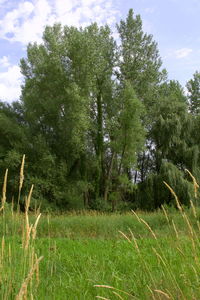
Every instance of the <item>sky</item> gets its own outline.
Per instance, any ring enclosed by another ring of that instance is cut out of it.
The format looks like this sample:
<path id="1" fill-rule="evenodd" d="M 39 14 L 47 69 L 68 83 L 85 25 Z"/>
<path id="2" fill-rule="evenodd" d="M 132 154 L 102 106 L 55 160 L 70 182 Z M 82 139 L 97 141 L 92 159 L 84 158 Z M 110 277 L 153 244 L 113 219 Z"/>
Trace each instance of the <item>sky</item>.
<path id="1" fill-rule="evenodd" d="M 64 25 L 83 26 L 87 26 L 92 22 L 96 22 L 100 25 L 109 24 L 115 32 L 115 24 L 126 17 L 129 9 L 132 8 L 135 14 L 140 14 L 143 22 L 143 28 L 145 32 L 153 35 L 154 40 L 158 43 L 158 47 L 163 63 L 163 68 L 167 68 L 168 78 L 177 80 L 185 87 L 186 82 L 191 79 L 195 71 L 200 71 L 200 0 L 72 0 L 0 0 L 0 100 L 10 102 L 14 100 L 18 100 L 21 92 L 22 76 L 20 72 L 19 62 L 22 57 L 26 57 L 26 47 L 29 42 L 42 42 L 42 34 L 46 25 L 52 25 L 57 22 Z"/>

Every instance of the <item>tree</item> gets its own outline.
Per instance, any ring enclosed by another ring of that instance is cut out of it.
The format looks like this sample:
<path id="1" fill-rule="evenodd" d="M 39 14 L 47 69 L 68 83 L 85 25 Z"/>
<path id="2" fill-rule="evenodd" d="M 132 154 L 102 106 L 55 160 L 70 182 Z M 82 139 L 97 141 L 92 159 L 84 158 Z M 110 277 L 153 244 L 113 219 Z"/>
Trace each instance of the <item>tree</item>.
<path id="1" fill-rule="evenodd" d="M 60 203 L 66 204 L 69 199 L 65 199 L 67 189 L 66 182 L 76 180 L 80 177 L 80 173 L 79 168 L 82 161 L 81 159 L 85 152 L 87 146 L 86 139 L 87 134 L 89 109 L 88 106 L 88 100 L 83 93 L 81 89 L 74 79 L 72 70 L 71 61 L 68 55 L 68 51 L 67 42 L 63 31 L 60 25 L 55 25 L 52 27 L 46 27 L 43 37 L 43 45 L 29 44 L 27 50 L 27 59 L 21 59 L 21 69 L 24 76 L 24 84 L 22 88 L 22 97 L 21 101 L 24 108 L 24 114 L 29 130 L 29 135 L 33 137 L 32 143 L 32 152 L 30 147 L 31 158 L 38 157 L 34 161 L 35 169 L 33 172 L 36 177 L 42 178 L 48 182 L 44 192 L 45 196 L 55 200 Z M 51 172 L 41 175 L 39 170 L 42 165 L 42 157 L 44 162 L 48 160 Z M 38 149 L 46 149 L 40 155 L 33 143 L 38 146 Z M 59 195 L 62 189 L 62 196 Z"/>
<path id="2" fill-rule="evenodd" d="M 189 206 L 189 201 L 192 196 L 192 186 L 190 181 L 187 177 L 185 171 L 186 168 L 190 170 L 193 174 L 197 174 L 199 158 L 199 150 L 193 137 L 194 123 L 187 110 L 187 101 L 183 89 L 177 81 L 169 81 L 171 82 L 160 85 L 157 95 L 157 99 L 153 108 L 153 120 L 149 134 L 149 138 L 152 143 L 148 153 L 149 157 L 149 168 L 147 172 L 146 177 L 138 187 L 137 200 L 143 205 L 142 199 L 148 194 L 148 200 L 145 205 L 147 205 L 148 210 L 152 204 L 152 208 L 159 207 L 162 203 L 172 204 L 173 200 L 163 184 L 163 180 L 169 183 L 177 194 L 181 202 Z"/>
<path id="3" fill-rule="evenodd" d="M 162 63 L 157 46 L 157 43 L 153 40 L 153 36 L 143 32 L 141 16 L 139 15 L 134 16 L 133 10 L 130 9 L 126 20 L 121 20 L 120 24 L 117 26 L 120 37 L 119 62 L 119 70 L 118 77 L 121 83 L 128 80 L 135 91 L 137 97 L 145 105 L 145 113 L 143 113 L 142 121 L 146 131 L 146 150 L 144 147 L 143 151 L 138 152 L 138 161 L 137 170 L 135 172 L 135 182 L 145 179 L 149 166 L 149 149 L 152 145 L 151 138 L 149 137 L 149 133 L 153 119 L 152 115 L 153 111 L 153 108 L 157 93 L 157 89 L 159 85 L 166 77 L 166 70 L 160 71 Z"/>
<path id="4" fill-rule="evenodd" d="M 111 191 L 119 191 L 122 181 L 128 185 L 132 180 L 132 174 L 128 173 L 134 168 L 137 160 L 137 153 L 142 149 L 144 142 L 145 132 L 141 120 L 142 113 L 144 112 L 144 107 L 141 103 L 136 96 L 134 91 L 129 82 L 124 82 L 124 86 L 118 87 L 119 89 L 113 103 L 112 112 L 109 113 L 108 122 L 108 131 L 109 135 L 107 151 L 110 153 L 111 159 L 108 170 L 107 175 L 107 179 L 104 197 L 105 201 L 107 198 L 108 190 L 110 185 Z"/>
<path id="5" fill-rule="evenodd" d="M 27 50 L 27 59 L 21 59 L 21 69 L 25 79 L 25 83 L 22 89 L 22 100 L 25 110 L 25 115 L 33 135 L 40 132 L 46 138 L 46 142 L 55 154 L 60 158 L 68 158 L 69 169 L 73 167 L 84 148 L 85 134 L 88 125 L 86 120 L 87 108 L 87 100 L 82 95 L 79 87 L 70 76 L 70 60 L 67 66 L 63 63 L 64 58 L 68 58 L 66 54 L 67 49 L 64 46 L 63 36 L 60 25 L 55 25 L 53 28 L 47 27 L 44 34 L 44 45 L 30 44 Z"/>
<path id="6" fill-rule="evenodd" d="M 155 160 L 155 169 L 158 174 L 161 166 L 161 164 L 163 159 L 167 159 L 174 162 L 175 164 L 179 164 L 182 158 L 180 158 L 180 149 L 185 141 L 184 136 L 185 132 L 183 130 L 184 125 L 188 120 L 187 107 L 186 98 L 184 94 L 183 90 L 179 83 L 174 81 L 170 81 L 169 83 L 165 83 L 160 86 L 158 93 L 158 98 L 156 102 L 153 110 L 154 116 L 154 121 L 151 128 L 150 133 L 151 139 L 153 143 L 152 146 L 152 154 Z"/>
<path id="7" fill-rule="evenodd" d="M 116 172 L 120 175 L 124 169 L 132 166 L 135 161 L 135 154 L 142 144 L 143 132 L 140 119 L 142 109 L 130 84 L 118 82 L 114 76 L 117 59 L 117 48 L 108 26 L 98 27 L 96 23 L 81 29 L 66 26 L 62 28 L 58 23 L 52 27 L 47 26 L 43 35 L 43 45 L 29 44 L 27 51 L 27 59 L 21 59 L 21 67 L 25 80 L 22 89 L 22 100 L 25 118 L 32 136 L 37 136 L 37 142 L 42 141 L 41 146 L 45 145 L 58 164 L 65 161 L 66 167 L 65 179 L 73 185 L 78 181 L 82 182 L 79 186 L 83 187 L 86 203 L 91 203 L 89 198 L 96 199 L 101 198 L 108 199 L 109 187 L 113 179 L 112 173 L 114 169 L 120 169 Z M 111 131 L 112 121 L 116 124 L 117 134 Z M 123 149 L 119 144 L 123 140 Z"/>
<path id="8" fill-rule="evenodd" d="M 193 79 L 189 80 L 186 85 L 187 88 L 189 93 L 188 95 L 189 103 L 189 110 L 191 113 L 192 114 L 196 116 L 197 115 L 199 115 L 200 111 L 200 73 L 197 71 L 196 71 L 193 76 Z"/>
<path id="9" fill-rule="evenodd" d="M 147 34 L 143 32 L 142 25 L 142 21 L 140 15 L 136 15 L 135 17 L 132 9 L 130 9 L 127 17 L 125 21 L 121 20 L 119 25 L 117 27 L 120 36 L 120 40 L 121 44 L 120 46 L 119 61 L 120 71 L 118 75 L 122 81 L 126 80 L 130 82 L 140 100 L 144 100 L 147 96 L 148 91 L 152 89 L 152 85 L 153 86 L 160 82 L 163 77 L 163 73 L 159 71 L 162 63 L 157 47 L 156 41 L 153 41 L 153 36 Z"/>
<path id="10" fill-rule="evenodd" d="M 165 196 L 170 201 L 169 193 L 163 187 L 163 180 L 169 181 L 177 189 L 177 182 L 180 183 L 179 195 L 183 198 L 183 202 L 187 205 L 190 194 L 190 182 L 184 190 L 183 185 L 189 182 L 183 171 L 187 168 L 199 177 L 199 155 L 200 139 L 197 132 L 199 127 L 198 95 L 199 74 L 195 73 L 194 78 L 188 83 L 190 102 L 190 113 L 188 113 L 187 100 L 179 83 L 175 81 L 167 81 L 166 71 L 161 69 L 161 60 L 156 43 L 152 36 L 143 32 L 141 18 L 130 10 L 126 20 L 121 20 L 117 27 L 120 39 L 118 46 L 108 26 L 99 26 L 95 23 L 83 28 L 55 25 L 46 27 L 43 34 L 43 42 L 30 44 L 27 48 L 27 58 L 21 60 L 21 70 L 24 77 L 21 100 L 13 105 L 4 105 L 0 103 L 0 136 L 1 142 L 0 153 L 1 157 L 0 164 L 4 168 L 5 164 L 14 164 L 13 175 L 20 162 L 22 154 L 26 152 L 26 164 L 29 170 L 26 180 L 25 188 L 32 183 L 36 184 L 35 198 L 41 198 L 43 202 L 63 209 L 87 207 L 94 208 L 109 207 L 115 209 L 117 201 L 129 201 L 135 207 L 151 209 L 158 207 L 165 202 Z M 147 193 L 148 198 L 144 205 L 143 200 Z"/>

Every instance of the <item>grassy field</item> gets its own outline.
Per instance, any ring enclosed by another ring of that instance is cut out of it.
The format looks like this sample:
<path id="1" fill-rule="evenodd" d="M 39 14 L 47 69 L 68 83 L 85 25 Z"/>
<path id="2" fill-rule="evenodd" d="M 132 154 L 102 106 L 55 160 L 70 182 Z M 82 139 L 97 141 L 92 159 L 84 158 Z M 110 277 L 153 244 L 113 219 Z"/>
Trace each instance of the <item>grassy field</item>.
<path id="1" fill-rule="evenodd" d="M 14 203 L 8 205 L 6 201 L 6 187 L 8 170 L 6 170 L 3 185 L 0 212 L 0 230 L 1 238 L 0 261 L 0 300 L 31 300 L 35 299 L 42 300 L 57 300 L 124 299 L 147 299 L 157 300 L 167 299 L 200 300 L 200 241 L 199 237 L 200 231 L 200 208 L 196 209 L 191 201 L 191 209 L 184 209 L 180 204 L 173 190 L 168 186 L 175 198 L 178 210 L 163 208 L 155 213 L 133 212 L 125 214 L 100 214 L 96 212 L 85 211 L 60 215 L 41 215 L 39 211 L 30 214 L 29 210 L 33 186 L 25 200 L 25 212 L 13 211 Z M 23 158 L 20 172 L 18 205 L 20 197 L 24 176 L 23 172 L 25 155 Z M 198 186 L 194 177 L 193 177 L 195 197 Z"/>
<path id="2" fill-rule="evenodd" d="M 114 214 L 106 215 L 93 212 L 83 212 L 79 214 L 69 214 L 57 216 L 13 213 L 9 208 L 5 208 L 0 217 L 0 230 L 2 238 L 0 256 L 0 296 L 2 300 L 9 299 L 32 299 L 49 300 L 78 299 L 82 300 L 101 299 L 200 299 L 200 255 L 199 222 L 200 214 L 199 210 L 175 211 L 166 212 L 161 211 L 149 214 L 145 213 Z M 38 219 L 38 226 L 33 226 Z"/>

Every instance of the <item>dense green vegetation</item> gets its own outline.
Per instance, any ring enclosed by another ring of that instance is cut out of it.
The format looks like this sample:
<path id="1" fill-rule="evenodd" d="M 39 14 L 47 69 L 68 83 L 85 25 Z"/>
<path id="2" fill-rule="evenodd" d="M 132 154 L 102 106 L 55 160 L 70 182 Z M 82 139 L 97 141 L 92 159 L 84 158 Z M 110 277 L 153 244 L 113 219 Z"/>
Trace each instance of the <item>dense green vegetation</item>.
<path id="1" fill-rule="evenodd" d="M 130 214 L 99 214 L 94 212 L 77 214 L 73 213 L 60 216 L 46 215 L 41 216 L 37 229 L 36 239 L 32 239 L 32 232 L 27 248 L 24 246 L 27 239 L 27 217 L 29 224 L 34 224 L 38 215 L 31 214 L 28 219 L 27 215 L 11 213 L 7 205 L 0 219 L 1 234 L 4 236 L 1 243 L 0 260 L 1 265 L 0 294 L 3 299 L 40 299 L 59 300 L 64 299 L 91 300 L 99 296 L 105 299 L 121 299 L 125 300 L 136 299 L 140 300 L 145 299 L 198 299 L 200 295 L 199 282 L 199 257 L 200 251 L 198 222 L 200 217 L 200 210 L 186 210 L 185 214 L 173 210 L 166 212 L 146 213 Z M 37 269 L 32 271 L 35 261 L 34 257 L 42 258 Z M 115 288 L 96 287 L 96 285 L 105 285 Z M 27 283 L 22 294 L 23 283 Z"/>
<path id="2" fill-rule="evenodd" d="M 128 208 L 150 210 L 158 209 L 162 204 L 174 205 L 174 199 L 168 189 L 163 184 L 164 180 L 173 187 L 182 203 L 187 206 L 193 197 L 193 189 L 190 176 L 184 170 L 188 169 L 199 181 L 200 177 L 199 158 L 200 140 L 199 133 L 200 117 L 199 113 L 200 85 L 200 75 L 197 71 L 192 79 L 187 82 L 188 97 L 186 97 L 182 87 L 177 81 L 168 81 L 166 70 L 162 70 L 162 64 L 157 45 L 152 36 L 143 32 L 141 18 L 130 10 L 128 16 L 117 25 L 118 39 L 114 40 L 111 30 L 108 26 L 99 27 L 96 23 L 82 29 L 55 24 L 51 27 L 47 26 L 44 32 L 42 44 L 29 44 L 27 48 L 27 57 L 21 60 L 21 71 L 24 77 L 21 100 L 9 104 L 0 101 L 0 179 L 9 167 L 8 188 L 11 197 L 18 198 L 18 172 L 22 155 L 26 153 L 25 182 L 21 195 L 25 195 L 31 184 L 35 184 L 33 200 L 43 210 L 49 211 L 57 209 L 65 211 L 71 209 L 122 210 Z"/>

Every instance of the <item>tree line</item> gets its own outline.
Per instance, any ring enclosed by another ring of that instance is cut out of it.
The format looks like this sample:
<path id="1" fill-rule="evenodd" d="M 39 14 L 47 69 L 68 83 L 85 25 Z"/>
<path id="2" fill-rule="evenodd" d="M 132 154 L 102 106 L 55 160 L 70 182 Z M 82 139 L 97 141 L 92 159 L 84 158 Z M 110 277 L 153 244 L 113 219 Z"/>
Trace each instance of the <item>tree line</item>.
<path id="1" fill-rule="evenodd" d="M 181 202 L 185 205 L 189 205 L 190 201 L 194 197 L 192 181 L 185 169 L 189 170 L 198 180 L 200 176 L 199 158 L 200 140 L 199 132 L 200 124 L 200 73 L 196 72 L 193 77 L 187 84 L 187 97 L 178 81 L 168 81 L 166 70 L 162 68 L 162 63 L 157 44 L 151 35 L 143 32 L 141 16 L 134 14 L 131 8 L 125 20 L 121 20 L 117 26 L 118 38 L 114 39 L 111 29 L 107 25 L 99 27 L 96 22 L 84 28 L 57 25 L 45 27 L 42 44 L 30 43 L 27 47 L 27 57 L 20 60 L 21 71 L 23 75 L 22 94 L 20 100 L 10 103 L 0 102 L 0 167 L 2 180 L 5 168 L 9 168 L 8 190 L 11 196 L 17 197 L 18 185 L 18 176 L 22 155 L 26 154 L 24 194 L 33 183 L 35 186 L 33 197 L 36 202 L 41 204 L 44 209 L 80 209 L 84 208 L 113 210 L 129 208 L 151 210 L 158 208 L 165 203 L 173 206 L 175 200 L 163 184 L 164 180 L 175 190 Z"/>

